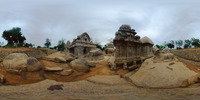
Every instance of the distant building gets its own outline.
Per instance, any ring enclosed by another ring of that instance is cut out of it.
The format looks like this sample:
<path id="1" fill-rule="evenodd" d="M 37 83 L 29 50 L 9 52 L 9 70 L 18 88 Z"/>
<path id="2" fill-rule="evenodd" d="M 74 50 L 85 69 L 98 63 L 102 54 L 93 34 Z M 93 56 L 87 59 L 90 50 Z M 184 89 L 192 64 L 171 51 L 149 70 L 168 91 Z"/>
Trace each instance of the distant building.
<path id="1" fill-rule="evenodd" d="M 113 43 L 107 43 L 107 48 L 105 49 L 105 53 L 108 54 L 113 54 L 115 49 L 114 50 L 114 46 Z"/>
<path id="2" fill-rule="evenodd" d="M 81 57 L 90 52 L 91 50 L 96 48 L 96 47 L 91 41 L 91 39 L 87 33 L 86 32 L 76 37 L 78 38 L 74 39 L 72 43 L 71 44 L 69 40 L 66 44 L 66 48 L 65 46 L 66 51 L 67 51 L 79 57 Z"/>

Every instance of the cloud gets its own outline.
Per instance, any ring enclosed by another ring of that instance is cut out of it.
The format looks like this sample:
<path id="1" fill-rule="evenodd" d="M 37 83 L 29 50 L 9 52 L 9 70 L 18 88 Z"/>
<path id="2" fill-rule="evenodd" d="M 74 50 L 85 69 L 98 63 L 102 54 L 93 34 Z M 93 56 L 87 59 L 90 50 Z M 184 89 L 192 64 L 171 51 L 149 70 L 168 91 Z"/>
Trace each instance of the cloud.
<path id="1" fill-rule="evenodd" d="M 175 40 L 182 39 L 187 39 L 193 37 L 199 38 L 198 33 L 200 29 L 198 27 L 200 26 L 199 21 L 200 7 L 198 6 L 200 2 L 196 0 L 180 0 L 174 1 L 170 0 L 166 1 L 154 0 L 117 0 L 119 1 L 113 0 L 61 0 L 14 0 L 2 0 L 0 3 L 0 33 L 13 27 L 22 27 L 22 32 L 26 37 L 28 42 L 38 45 L 43 46 L 46 38 L 50 38 L 53 46 L 57 45 L 58 41 L 63 38 L 71 41 L 79 35 L 84 32 L 88 32 L 93 40 L 98 40 L 103 44 L 107 43 L 110 38 L 114 38 L 115 33 L 122 24 L 128 24 L 132 26 L 141 37 L 147 36 L 151 38 L 155 44 L 161 44 L 165 41 Z M 0 41 L 6 41 L 1 38 L 0 37 Z"/>

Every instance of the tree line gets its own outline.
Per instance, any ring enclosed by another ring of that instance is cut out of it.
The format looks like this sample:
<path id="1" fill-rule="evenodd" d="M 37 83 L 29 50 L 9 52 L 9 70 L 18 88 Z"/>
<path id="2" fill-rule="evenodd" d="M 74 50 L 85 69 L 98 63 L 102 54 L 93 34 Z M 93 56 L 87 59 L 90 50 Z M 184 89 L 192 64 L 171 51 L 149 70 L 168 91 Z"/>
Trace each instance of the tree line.
<path id="1" fill-rule="evenodd" d="M 21 29 L 22 28 L 17 27 L 13 27 L 13 28 L 9 30 L 5 30 L 2 35 L 2 39 L 3 37 L 6 41 L 7 39 L 7 44 L 4 46 L 2 45 L 5 43 L 1 42 L 0 41 L 0 46 L 3 47 L 7 47 L 12 48 L 20 47 L 35 48 L 35 45 L 31 43 L 27 43 L 26 41 L 26 37 L 22 34 Z M 51 39 L 48 38 L 47 37 L 43 47 L 39 46 L 36 47 L 39 48 L 46 48 L 55 49 L 59 51 L 63 51 L 65 47 L 65 39 L 63 39 L 59 40 L 57 45 L 53 47 L 51 47 Z M 99 42 L 93 43 L 96 45 L 96 47 L 102 49 L 100 50 L 104 50 L 107 46 L 107 45 L 102 46 L 100 43 L 101 42 Z"/>
<path id="2" fill-rule="evenodd" d="M 180 49 L 185 48 L 183 49 L 192 48 L 199 48 L 200 46 L 200 39 L 194 38 L 190 38 L 192 39 L 180 40 L 172 40 L 168 42 L 166 42 L 162 45 L 156 45 L 156 47 L 157 47 L 161 50 L 167 47 L 171 49 L 175 48 L 176 46 L 176 49 Z"/>
<path id="3" fill-rule="evenodd" d="M 3 45 L 5 44 L 2 42 L 0 42 L 0 46 L 2 47 L 7 47 L 12 48 L 20 47 L 35 48 L 35 45 L 31 43 L 27 43 L 26 41 L 26 37 L 22 34 L 21 29 L 22 28 L 17 27 L 13 27 L 13 28 L 9 30 L 5 30 L 2 35 L 2 39 L 3 37 L 7 42 L 8 43 L 4 46 Z M 44 45 L 43 49 L 44 48 L 56 49 L 60 51 L 64 50 L 65 44 L 65 40 L 63 39 L 62 38 L 59 42 L 58 40 L 58 45 L 53 47 L 49 47 L 51 46 L 51 40 L 48 38 L 46 38 L 46 40 L 44 44 Z M 37 46 L 37 48 L 42 48 L 41 46 Z"/>

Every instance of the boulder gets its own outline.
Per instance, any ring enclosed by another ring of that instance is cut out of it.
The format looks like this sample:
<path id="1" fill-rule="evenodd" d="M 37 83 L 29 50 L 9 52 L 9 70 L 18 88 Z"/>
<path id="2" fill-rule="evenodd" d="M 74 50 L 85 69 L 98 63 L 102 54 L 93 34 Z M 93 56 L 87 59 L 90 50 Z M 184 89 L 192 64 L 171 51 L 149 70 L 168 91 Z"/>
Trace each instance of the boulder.
<path id="1" fill-rule="evenodd" d="M 96 67 L 96 65 L 94 64 L 88 64 L 89 67 L 92 68 Z"/>
<path id="2" fill-rule="evenodd" d="M 45 66 L 44 71 L 52 72 L 56 72 L 61 71 L 64 69 L 60 67 L 46 67 Z"/>
<path id="3" fill-rule="evenodd" d="M 70 64 L 72 68 L 73 69 L 79 72 L 89 72 L 90 68 L 89 70 L 89 66 L 87 66 L 87 63 L 85 59 L 75 59 L 77 60 L 73 60 Z"/>
<path id="4" fill-rule="evenodd" d="M 11 54 L 10 54 L 4 58 L 3 62 L 3 66 L 4 66 L 6 70 L 11 70 L 9 71 L 13 70 L 16 71 L 16 70 L 20 71 L 18 70 L 22 71 L 26 71 L 26 67 L 28 56 L 24 53 L 13 53 Z"/>
<path id="5" fill-rule="evenodd" d="M 160 52 L 166 53 L 170 53 L 170 50 L 167 48 L 164 49 Z"/>
<path id="6" fill-rule="evenodd" d="M 74 57 L 67 57 L 66 62 L 70 62 L 74 60 L 75 59 L 77 58 Z"/>
<path id="7" fill-rule="evenodd" d="M 97 56 L 102 55 L 102 51 L 98 48 L 96 49 L 92 50 L 88 53 L 92 56 Z"/>
<path id="8" fill-rule="evenodd" d="M 19 75 L 23 72 L 20 70 L 10 69 L 6 69 L 6 72 L 13 74 L 17 74 Z"/>
<path id="9" fill-rule="evenodd" d="M 67 55 L 65 53 L 57 52 L 55 53 L 54 53 L 43 58 L 46 60 L 53 61 L 55 62 L 56 60 L 56 58 L 62 61 L 64 57 L 65 61 L 66 61 Z M 62 59 L 59 59 L 60 58 Z"/>
<path id="10" fill-rule="evenodd" d="M 42 60 L 40 61 L 44 67 L 44 69 L 47 68 L 47 69 L 50 68 L 59 68 L 66 69 L 70 69 L 70 66 L 66 63 L 58 63 L 45 60 Z"/>
<path id="11" fill-rule="evenodd" d="M 66 61 L 66 59 L 62 57 L 55 57 L 55 61 L 59 63 L 65 63 Z"/>
<path id="12" fill-rule="evenodd" d="M 159 48 L 155 46 L 154 48 L 153 46 L 153 52 L 155 55 L 158 51 L 159 53 Z"/>
<path id="13" fill-rule="evenodd" d="M 4 76 L 5 75 L 0 74 L 0 83 L 3 84 L 7 81 L 6 80 Z"/>
<path id="14" fill-rule="evenodd" d="M 98 47 L 97 49 L 91 50 L 89 53 L 89 60 L 93 60 L 91 61 L 98 60 L 103 60 L 104 58 L 103 53 Z"/>
<path id="15" fill-rule="evenodd" d="M 170 61 L 174 60 L 174 54 L 170 53 L 167 53 L 163 54 L 163 60 L 166 61 Z"/>
<path id="16" fill-rule="evenodd" d="M 27 60 L 27 71 L 31 72 L 36 71 L 38 71 L 42 69 L 42 65 L 37 59 L 33 57 L 29 57 Z"/>
<path id="17" fill-rule="evenodd" d="M 145 60 L 145 61 L 137 72 L 129 77 L 132 82 L 137 86 L 147 88 L 175 88 L 184 86 L 182 84 L 186 85 L 189 83 L 184 81 L 187 80 L 197 75 L 197 73 L 191 70 L 185 65 L 181 62 L 175 61 L 164 62 L 166 61 L 158 62 L 154 62 L 153 58 L 152 58 Z"/>
<path id="18" fill-rule="evenodd" d="M 54 53 L 43 58 L 46 60 L 54 62 L 63 63 L 70 62 L 75 59 L 78 58 L 69 53 L 66 53 L 62 52 L 64 53 L 59 52 L 55 52 L 57 53 Z"/>
<path id="19" fill-rule="evenodd" d="M 187 87 L 194 84 L 199 83 L 200 83 L 200 74 L 198 74 L 194 76 L 182 82 L 181 88 L 182 87 Z"/>
<path id="20" fill-rule="evenodd" d="M 111 70 L 116 70 L 117 69 L 114 61 L 115 61 L 115 56 L 113 54 L 108 61 L 108 65 L 110 66 Z"/>
<path id="21" fill-rule="evenodd" d="M 56 74 L 58 74 L 63 76 L 67 76 L 72 74 L 73 73 L 73 69 L 66 69 L 68 70 L 64 70 Z"/>

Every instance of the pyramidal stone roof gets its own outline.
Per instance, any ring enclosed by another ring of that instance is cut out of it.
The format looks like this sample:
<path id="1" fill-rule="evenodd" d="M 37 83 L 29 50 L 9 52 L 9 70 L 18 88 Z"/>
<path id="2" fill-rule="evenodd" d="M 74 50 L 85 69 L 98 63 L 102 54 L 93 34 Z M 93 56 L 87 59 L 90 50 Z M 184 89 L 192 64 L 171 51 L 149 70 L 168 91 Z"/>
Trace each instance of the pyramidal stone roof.
<path id="1" fill-rule="evenodd" d="M 146 36 L 144 37 L 139 41 L 142 41 L 140 42 L 144 44 L 147 43 L 153 45 L 154 45 L 154 44 L 151 39 Z"/>

